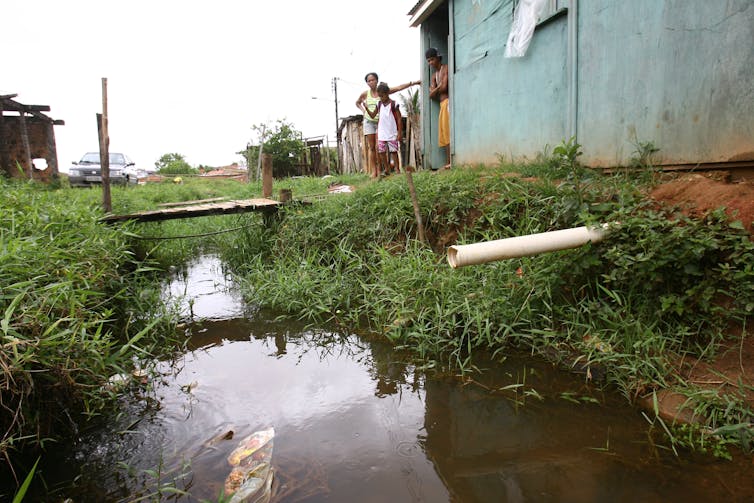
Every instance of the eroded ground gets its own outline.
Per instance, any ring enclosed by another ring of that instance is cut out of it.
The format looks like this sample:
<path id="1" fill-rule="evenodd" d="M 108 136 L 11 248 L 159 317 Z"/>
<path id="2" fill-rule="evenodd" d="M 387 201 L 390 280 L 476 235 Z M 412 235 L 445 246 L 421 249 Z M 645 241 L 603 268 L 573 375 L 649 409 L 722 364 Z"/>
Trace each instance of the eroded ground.
<path id="1" fill-rule="evenodd" d="M 667 180 L 655 188 L 650 194 L 653 199 L 661 203 L 677 207 L 682 213 L 692 217 L 700 217 L 712 210 L 723 207 L 732 220 L 739 220 L 754 238 L 754 183 L 750 181 L 732 181 L 726 172 L 712 172 L 707 174 L 689 173 L 668 176 Z M 711 363 L 688 358 L 681 362 L 681 367 L 690 384 L 725 393 L 742 394 L 749 404 L 754 405 L 754 335 L 748 327 L 736 325 L 731 327 L 729 338 Z M 671 393 L 664 392 L 660 397 L 664 402 L 665 416 L 673 416 L 672 411 L 676 411 L 686 403 L 688 409 L 679 416 L 686 420 L 690 419 L 689 405 L 684 398 Z"/>

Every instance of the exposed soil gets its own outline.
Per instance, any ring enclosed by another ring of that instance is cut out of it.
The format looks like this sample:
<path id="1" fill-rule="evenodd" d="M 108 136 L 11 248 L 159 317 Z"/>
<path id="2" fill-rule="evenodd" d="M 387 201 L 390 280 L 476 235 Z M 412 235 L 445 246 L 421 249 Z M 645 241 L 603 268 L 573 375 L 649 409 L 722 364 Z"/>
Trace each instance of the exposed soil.
<path id="1" fill-rule="evenodd" d="M 754 240 L 754 183 L 747 181 L 732 182 L 727 172 L 666 175 L 667 179 L 650 193 L 650 197 L 660 203 L 677 207 L 683 213 L 692 217 L 700 217 L 712 210 L 723 207 L 732 220 L 740 220 Z M 681 362 L 681 367 L 689 383 L 720 392 L 743 395 L 749 404 L 754 404 L 754 336 L 741 327 L 731 327 L 729 338 L 711 363 L 688 358 Z M 683 396 L 667 391 L 658 394 L 661 415 L 666 419 L 677 419 L 687 422 L 694 420 L 690 411 L 694 404 L 688 403 Z M 651 396 L 642 404 L 651 408 Z"/>
<path id="2" fill-rule="evenodd" d="M 708 174 L 683 174 L 672 178 L 654 189 L 650 195 L 653 199 L 669 205 L 678 206 L 683 213 L 692 217 L 699 217 L 712 210 L 724 206 L 728 215 L 734 220 L 740 220 L 748 231 L 754 235 L 754 184 L 750 181 L 730 182 L 730 175 L 726 172 L 712 172 Z"/>

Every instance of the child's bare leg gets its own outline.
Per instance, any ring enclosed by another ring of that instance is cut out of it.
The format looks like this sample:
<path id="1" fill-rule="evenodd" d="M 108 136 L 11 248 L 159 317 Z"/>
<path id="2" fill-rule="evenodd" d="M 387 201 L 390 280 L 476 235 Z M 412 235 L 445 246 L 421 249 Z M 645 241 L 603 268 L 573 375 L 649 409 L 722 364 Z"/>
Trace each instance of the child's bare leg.
<path id="1" fill-rule="evenodd" d="M 388 167 L 387 157 L 387 153 L 386 152 L 382 152 L 378 154 L 378 159 L 379 163 L 378 170 L 384 172 L 385 174 L 389 174 Z M 379 172 L 378 175 L 379 177 Z"/>
<path id="2" fill-rule="evenodd" d="M 400 173 L 400 171 L 398 159 L 398 153 L 396 152 L 392 152 L 390 153 L 391 161 L 391 168 L 393 168 L 395 172 L 396 173 Z"/>

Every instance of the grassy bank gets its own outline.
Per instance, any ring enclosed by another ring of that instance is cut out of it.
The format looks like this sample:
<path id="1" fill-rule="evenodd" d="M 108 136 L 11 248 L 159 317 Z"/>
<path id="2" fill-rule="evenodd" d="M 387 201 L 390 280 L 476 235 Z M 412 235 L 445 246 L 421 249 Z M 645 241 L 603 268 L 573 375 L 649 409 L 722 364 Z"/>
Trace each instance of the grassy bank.
<path id="1" fill-rule="evenodd" d="M 291 209 L 276 228 L 250 227 L 225 244 L 224 258 L 244 279 L 249 300 L 312 320 L 328 320 L 376 331 L 438 366 L 468 369 L 469 355 L 476 349 L 490 350 L 502 358 L 509 347 L 524 347 L 603 380 L 633 401 L 660 388 L 676 390 L 692 400 L 704 424 L 686 437 L 668 430 L 675 445 L 690 442 L 701 448 L 711 438 L 748 447 L 752 411 L 740 393 L 710 393 L 685 380 L 680 366 L 684 357 L 714 358 L 732 325 L 743 328 L 754 307 L 754 246 L 740 225 L 729 223 L 721 211 L 702 220 L 686 218 L 649 200 L 645 195 L 653 180 L 652 174 L 603 176 L 585 170 L 561 171 L 545 167 L 528 167 L 463 170 L 440 174 L 417 173 L 415 179 L 430 245 L 418 243 L 412 208 L 403 176 L 364 186 L 352 195 L 337 196 L 308 208 Z M 620 222 L 604 242 L 570 250 L 454 270 L 445 263 L 444 246 L 602 223 Z"/>
<path id="2" fill-rule="evenodd" d="M 258 228 L 263 224 L 260 215 L 224 216 L 146 224 L 103 225 L 100 188 L 76 189 L 0 179 L 0 325 L 0 460 L 0 499 L 10 496 L 41 455 L 38 472 L 43 474 L 46 449 L 57 449 L 90 424 L 117 412 L 116 400 L 121 390 L 109 385 L 111 376 L 129 376 L 136 367 L 181 348 L 185 341 L 176 333 L 177 313 L 160 298 L 161 283 L 169 270 L 178 269 L 200 253 L 228 246 L 233 234 L 250 227 Z M 133 187 L 112 187 L 112 211 L 119 214 L 158 208 L 160 204 L 213 198 L 245 198 L 261 196 L 261 183 L 244 184 L 229 180 L 203 180 L 187 177 L 182 185 L 169 182 Z M 295 188 L 295 196 L 327 194 L 328 179 L 302 179 L 277 182 L 275 190 Z"/>
<path id="3" fill-rule="evenodd" d="M 660 389 L 673 389 L 692 400 L 705 423 L 688 431 L 667 427 L 671 445 L 708 446 L 711 440 L 749 448 L 751 413 L 743 383 L 734 393 L 713 393 L 686 379 L 682 369 L 684 357 L 712 360 L 734 327 L 745 333 L 754 305 L 754 248 L 748 234 L 720 212 L 695 220 L 659 206 L 645 196 L 653 181 L 653 174 L 603 176 L 584 170 L 529 166 L 502 166 L 491 169 L 461 169 L 436 175 L 423 172 L 414 175 L 429 243 L 419 243 L 408 188 L 402 175 L 374 183 L 361 176 L 275 181 L 275 191 L 292 188 L 294 197 L 314 199 L 336 181 L 357 186 L 355 193 L 329 196 L 309 206 L 291 206 L 269 227 L 255 214 L 221 216 L 143 224 L 108 226 L 100 223 L 100 190 L 49 189 L 35 184 L 0 182 L 4 196 L 0 202 L 0 374 L 2 393 L 0 452 L 21 480 L 42 447 L 87 425 L 87 420 L 111 411 L 115 392 L 103 386 L 111 375 L 130 372 L 136 360 L 146 360 L 176 348 L 175 317 L 159 298 L 159 282 L 169 267 L 181 267 L 187 260 L 205 251 L 219 252 L 240 278 L 249 301 L 314 321 L 334 321 L 351 329 L 373 331 L 414 352 L 428 365 L 470 372 L 470 354 L 487 349 L 502 359 L 513 346 L 541 354 L 621 392 L 631 401 Z M 601 223 L 621 222 L 601 244 L 454 270 L 445 263 L 446 246 Z M 112 189 L 115 214 L 156 208 L 158 204 L 200 199 L 260 197 L 261 186 L 233 181 L 186 179 L 182 185 L 168 183 Z"/>
<path id="4" fill-rule="evenodd" d="M 0 452 L 3 495 L 8 497 L 14 480 L 22 480 L 39 454 L 44 462 L 44 450 L 70 438 L 99 415 L 108 413 L 117 394 L 105 384 L 112 375 L 131 373 L 136 361 L 167 352 L 181 343 L 175 336 L 175 317 L 161 304 L 159 286 L 161 275 L 150 264 L 137 260 L 133 252 L 133 237 L 128 227 L 111 227 L 99 224 L 99 190 L 52 189 L 36 183 L 10 182 L 0 179 L 0 310 L 0 427 L 4 435 L 0 439 Z"/>

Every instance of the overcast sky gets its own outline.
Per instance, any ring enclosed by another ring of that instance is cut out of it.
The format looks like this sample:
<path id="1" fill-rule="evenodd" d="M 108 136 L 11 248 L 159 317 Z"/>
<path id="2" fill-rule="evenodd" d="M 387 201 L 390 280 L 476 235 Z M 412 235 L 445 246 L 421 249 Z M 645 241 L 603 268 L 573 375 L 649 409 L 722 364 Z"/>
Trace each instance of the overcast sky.
<path id="1" fill-rule="evenodd" d="M 127 153 L 140 167 L 151 167 L 162 154 L 178 152 L 192 165 L 222 166 L 241 160 L 235 153 L 257 138 L 250 126 L 285 118 L 306 136 L 335 135 L 335 109 L 332 79 L 338 77 L 338 112 L 341 117 L 360 113 L 354 103 L 366 86 L 362 77 L 369 71 L 379 72 L 380 79 L 394 85 L 422 78 L 418 28 L 410 28 L 407 13 L 415 2 L 403 0 L 364 2 L 356 0 L 328 0 L 317 2 L 302 0 L 215 0 L 208 2 L 165 0 L 5 0 L 1 9 L 0 44 L 3 53 L 0 94 L 17 94 L 17 102 L 51 106 L 50 117 L 65 120 L 65 126 L 55 126 L 59 167 L 66 172 L 70 162 L 97 148 L 96 114 L 102 112 L 102 77 L 107 78 L 110 151 Z"/>

